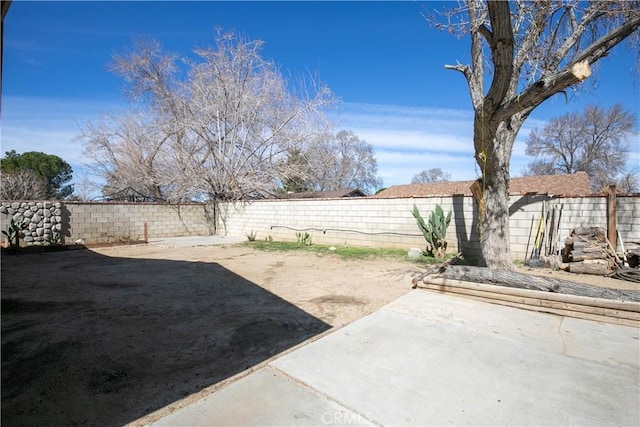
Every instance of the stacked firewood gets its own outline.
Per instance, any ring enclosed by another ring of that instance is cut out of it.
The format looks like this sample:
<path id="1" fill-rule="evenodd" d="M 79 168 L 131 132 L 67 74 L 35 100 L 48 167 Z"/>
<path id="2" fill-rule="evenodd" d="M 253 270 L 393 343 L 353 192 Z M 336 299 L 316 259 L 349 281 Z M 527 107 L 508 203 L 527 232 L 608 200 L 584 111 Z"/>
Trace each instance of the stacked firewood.
<path id="1" fill-rule="evenodd" d="M 626 251 L 625 256 L 627 259 L 628 265 L 632 268 L 640 268 L 640 242 L 625 242 Z"/>
<path id="2" fill-rule="evenodd" d="M 605 230 L 600 227 L 580 227 L 573 230 L 570 236 L 565 239 L 565 246 L 563 250 L 563 262 L 568 263 L 568 271 L 578 273 L 584 273 L 601 275 L 605 275 L 618 268 L 620 264 L 620 260 L 615 252 L 606 236 Z"/>

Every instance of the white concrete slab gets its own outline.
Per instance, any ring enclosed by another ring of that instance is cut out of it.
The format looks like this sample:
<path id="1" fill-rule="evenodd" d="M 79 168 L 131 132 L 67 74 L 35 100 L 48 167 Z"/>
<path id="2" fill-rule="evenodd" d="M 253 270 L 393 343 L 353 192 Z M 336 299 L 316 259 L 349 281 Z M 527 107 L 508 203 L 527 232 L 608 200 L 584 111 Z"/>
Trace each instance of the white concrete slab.
<path id="1" fill-rule="evenodd" d="M 453 296 L 417 290 L 402 297 L 375 313 L 271 362 L 268 366 L 161 420 L 157 425 L 358 425 L 372 422 L 379 425 L 640 425 L 640 343 L 638 329 L 527 311 Z"/>
<path id="2" fill-rule="evenodd" d="M 187 407 L 177 411 L 154 424 L 156 426 L 170 426 L 175 427 L 190 426 L 317 426 L 323 423 L 334 425 L 359 425 L 372 425 L 364 418 L 309 388 L 294 381 L 275 369 L 266 367 L 226 387 L 218 392 Z"/>

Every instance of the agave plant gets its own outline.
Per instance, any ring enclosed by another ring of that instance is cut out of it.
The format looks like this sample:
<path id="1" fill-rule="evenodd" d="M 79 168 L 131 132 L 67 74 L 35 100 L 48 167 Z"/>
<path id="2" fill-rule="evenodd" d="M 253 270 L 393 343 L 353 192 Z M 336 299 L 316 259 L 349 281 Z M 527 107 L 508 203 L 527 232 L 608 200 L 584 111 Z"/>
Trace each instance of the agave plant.
<path id="1" fill-rule="evenodd" d="M 435 210 L 431 212 L 428 221 L 425 222 L 419 211 L 418 207 L 414 203 L 412 213 L 427 243 L 427 254 L 439 258 L 444 257 L 446 252 L 447 244 L 445 239 L 446 235 L 446 231 L 451 221 L 451 210 L 445 218 L 444 212 L 441 206 L 436 204 Z"/>

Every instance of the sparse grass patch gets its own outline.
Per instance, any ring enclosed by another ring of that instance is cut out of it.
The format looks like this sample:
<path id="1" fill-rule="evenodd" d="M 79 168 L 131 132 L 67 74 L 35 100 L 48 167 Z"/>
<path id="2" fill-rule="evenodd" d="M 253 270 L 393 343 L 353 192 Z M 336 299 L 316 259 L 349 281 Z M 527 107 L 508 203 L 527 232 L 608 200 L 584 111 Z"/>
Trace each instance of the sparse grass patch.
<path id="1" fill-rule="evenodd" d="M 402 249 L 382 248 L 357 247 L 353 246 L 333 246 L 313 244 L 314 245 L 301 245 L 295 242 L 267 241 L 253 241 L 242 244 L 259 250 L 279 252 L 293 251 L 304 252 L 311 252 L 319 255 L 336 256 L 346 259 L 354 259 L 383 258 L 409 261 L 407 254 L 407 250 Z M 443 262 L 442 258 L 438 259 L 426 256 L 422 256 L 421 258 L 412 262 L 427 264 L 437 264 Z M 448 255 L 446 259 L 452 256 Z"/>

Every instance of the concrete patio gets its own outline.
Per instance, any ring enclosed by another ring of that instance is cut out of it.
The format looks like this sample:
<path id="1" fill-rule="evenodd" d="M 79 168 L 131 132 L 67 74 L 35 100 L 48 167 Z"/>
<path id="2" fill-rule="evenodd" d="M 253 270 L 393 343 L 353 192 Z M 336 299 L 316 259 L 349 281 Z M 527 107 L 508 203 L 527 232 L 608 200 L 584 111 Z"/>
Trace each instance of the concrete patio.
<path id="1" fill-rule="evenodd" d="M 155 413 L 153 426 L 343 425 L 640 425 L 640 345 L 638 329 L 506 307 L 428 291 L 414 290 L 376 312 L 304 346 L 274 359 L 216 392 L 171 413 Z M 143 419 L 134 424 L 149 423 Z"/>

